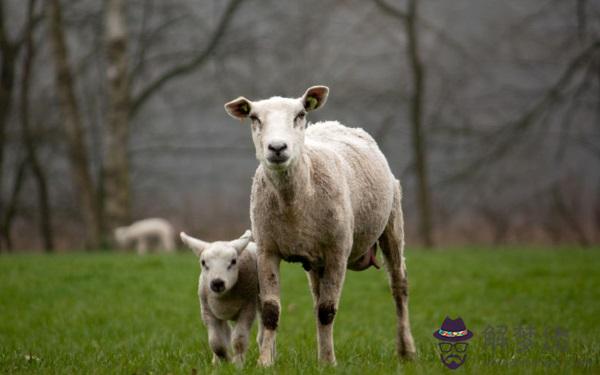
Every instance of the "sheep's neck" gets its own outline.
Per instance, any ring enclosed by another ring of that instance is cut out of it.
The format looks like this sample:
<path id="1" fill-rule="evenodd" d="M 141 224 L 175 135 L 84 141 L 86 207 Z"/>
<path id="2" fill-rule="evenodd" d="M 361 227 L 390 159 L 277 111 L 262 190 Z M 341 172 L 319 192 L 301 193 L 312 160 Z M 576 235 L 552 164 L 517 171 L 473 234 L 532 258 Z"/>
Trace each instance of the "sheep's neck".
<path id="1" fill-rule="evenodd" d="M 293 205 L 297 197 L 304 196 L 309 193 L 312 185 L 310 178 L 310 162 L 307 155 L 303 155 L 303 157 L 284 171 L 275 171 L 267 169 L 267 177 L 273 186 L 281 202 L 286 206 Z"/>

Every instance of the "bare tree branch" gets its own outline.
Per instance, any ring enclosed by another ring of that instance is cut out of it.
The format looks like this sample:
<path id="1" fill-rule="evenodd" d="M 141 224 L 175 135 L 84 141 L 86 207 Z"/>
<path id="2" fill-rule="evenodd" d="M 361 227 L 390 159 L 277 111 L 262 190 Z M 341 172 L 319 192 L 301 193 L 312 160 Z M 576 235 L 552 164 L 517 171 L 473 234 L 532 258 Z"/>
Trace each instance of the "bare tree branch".
<path id="1" fill-rule="evenodd" d="M 560 76 L 558 80 L 548 89 L 543 97 L 518 119 L 511 124 L 500 129 L 495 136 L 500 139 L 495 146 L 487 147 L 488 151 L 481 157 L 476 159 L 458 172 L 440 181 L 439 184 L 450 184 L 455 183 L 464 179 L 480 170 L 484 166 L 489 167 L 490 163 L 500 160 L 507 153 L 518 143 L 517 140 L 522 137 L 522 133 L 534 125 L 540 116 L 560 98 L 565 87 L 570 83 L 574 76 L 585 64 L 589 63 L 591 58 L 600 50 L 600 41 L 596 41 L 587 48 L 571 61 Z"/>
<path id="2" fill-rule="evenodd" d="M 162 74 L 138 93 L 132 100 L 131 117 L 135 117 L 141 107 L 150 97 L 167 83 L 173 79 L 192 72 L 205 63 L 216 48 L 231 22 L 236 12 L 244 0 L 231 0 L 222 16 L 220 21 L 211 38 L 208 44 L 202 52 L 190 61 L 181 65 L 173 67 Z"/>

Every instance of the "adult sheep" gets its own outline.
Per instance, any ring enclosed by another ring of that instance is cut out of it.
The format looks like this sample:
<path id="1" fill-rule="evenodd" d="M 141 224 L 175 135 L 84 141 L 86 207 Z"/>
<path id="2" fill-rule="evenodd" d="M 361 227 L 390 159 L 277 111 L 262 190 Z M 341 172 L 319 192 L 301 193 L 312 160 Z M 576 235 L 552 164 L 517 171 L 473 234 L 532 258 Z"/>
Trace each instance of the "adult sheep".
<path id="1" fill-rule="evenodd" d="M 415 348 L 409 325 L 407 275 L 403 254 L 404 240 L 400 185 L 393 175 L 385 158 L 372 138 L 362 129 L 345 127 L 337 122 L 321 122 L 307 126 L 306 113 L 324 106 L 330 89 L 324 86 L 310 87 L 301 98 L 273 97 L 267 100 L 253 101 L 240 97 L 224 105 L 230 115 L 238 119 L 251 118 L 252 136 L 259 165 L 254 176 L 251 197 L 251 212 L 252 232 L 258 247 L 258 266 L 264 333 L 258 364 L 269 366 L 273 364 L 272 348 L 274 344 L 280 313 L 280 294 L 279 271 L 280 261 L 300 262 L 308 274 L 317 316 L 318 357 L 321 362 L 336 364 L 333 341 L 333 324 L 347 268 L 361 270 L 374 264 L 376 244 L 382 248 L 398 319 L 397 327 L 398 351 L 399 357 L 413 357 Z"/>

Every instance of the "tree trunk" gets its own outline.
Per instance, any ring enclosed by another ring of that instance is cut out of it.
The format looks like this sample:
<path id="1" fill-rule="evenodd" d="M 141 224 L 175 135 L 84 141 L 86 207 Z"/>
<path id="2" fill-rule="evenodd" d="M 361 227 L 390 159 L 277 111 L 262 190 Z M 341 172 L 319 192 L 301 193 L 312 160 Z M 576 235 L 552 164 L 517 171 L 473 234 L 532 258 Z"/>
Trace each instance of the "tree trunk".
<path id="1" fill-rule="evenodd" d="M 3 178 L 4 168 L 4 156 L 6 140 L 6 126 L 10 112 L 14 86 L 15 64 L 18 50 L 18 46 L 9 40 L 5 26 L 4 2 L 0 0 L 0 182 Z M 1 190 L 2 185 L 0 185 L 0 212 L 4 212 Z M 0 240 L 0 250 L 2 245 Z"/>
<path id="2" fill-rule="evenodd" d="M 130 217 L 130 193 L 128 148 L 130 111 L 131 107 L 127 49 L 127 33 L 124 20 L 124 6 L 122 0 L 107 0 L 105 27 L 107 66 L 106 76 L 108 83 L 107 148 L 105 153 L 104 170 L 103 176 L 104 182 L 105 211 L 104 216 L 110 231 L 117 226 L 128 224 Z"/>
<path id="3" fill-rule="evenodd" d="M 19 199 L 26 175 L 27 163 L 24 158 L 19 164 L 16 170 L 10 197 L 3 215 L 0 229 L 7 251 L 11 251 L 13 247 L 11 232 L 12 224 L 17 212 Z"/>
<path id="4" fill-rule="evenodd" d="M 434 242 L 432 234 L 433 228 L 431 217 L 430 195 L 428 177 L 427 148 L 426 136 L 423 126 L 423 115 L 424 111 L 423 107 L 425 95 L 425 73 L 423 65 L 419 55 L 419 45 L 417 25 L 417 14 L 418 0 L 409 0 L 408 5 L 405 24 L 407 39 L 407 53 L 413 76 L 411 99 L 410 118 L 412 130 L 413 152 L 417 176 L 417 185 L 418 203 L 420 215 L 419 228 L 420 235 L 426 246 L 434 246 Z"/>
<path id="5" fill-rule="evenodd" d="M 25 47 L 22 69 L 20 108 L 22 131 L 22 141 L 24 145 L 28 163 L 31 168 L 37 187 L 39 211 L 39 223 L 45 251 L 51 252 L 54 248 L 50 208 L 48 194 L 47 179 L 39 160 L 36 148 L 36 142 L 31 131 L 29 111 L 29 97 L 31 77 L 31 69 L 35 55 L 35 50 L 33 40 L 34 25 L 33 16 L 33 12 L 36 0 L 29 0 L 28 5 L 27 21 L 24 38 Z"/>
<path id="6" fill-rule="evenodd" d="M 86 247 L 91 248 L 98 248 L 100 244 L 101 227 L 100 212 L 96 194 L 88 163 L 88 153 L 84 138 L 84 131 L 81 116 L 75 96 L 72 72 L 68 60 L 68 53 L 63 28 L 60 0 L 52 0 L 47 3 L 50 16 L 50 36 L 54 57 L 56 82 L 68 147 L 71 172 L 75 187 L 79 196 L 80 208 L 83 214 L 86 230 Z"/>

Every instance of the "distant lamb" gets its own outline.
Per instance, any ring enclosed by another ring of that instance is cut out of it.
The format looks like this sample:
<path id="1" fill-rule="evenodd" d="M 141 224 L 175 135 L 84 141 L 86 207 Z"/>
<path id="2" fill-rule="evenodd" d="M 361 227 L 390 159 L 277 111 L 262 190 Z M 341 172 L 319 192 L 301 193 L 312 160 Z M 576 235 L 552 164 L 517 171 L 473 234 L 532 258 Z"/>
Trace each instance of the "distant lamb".
<path id="1" fill-rule="evenodd" d="M 259 307 L 257 266 L 256 261 L 256 245 L 251 240 L 251 232 L 247 231 L 238 239 L 227 242 L 220 241 L 209 243 L 191 237 L 182 232 L 180 235 L 183 242 L 192 249 L 199 258 L 202 270 L 199 280 L 198 292 L 201 308 L 201 317 L 208 330 L 208 336 L 209 344 L 213 353 L 213 363 L 229 360 L 229 348 L 233 346 L 233 362 L 238 365 L 243 364 L 244 358 L 248 345 L 248 338 Z M 262 339 L 262 326 L 260 323 L 257 340 L 260 346 Z M 227 321 L 235 321 L 232 333 Z"/>
<path id="2" fill-rule="evenodd" d="M 264 335 L 258 364 L 269 366 L 273 364 L 272 348 L 274 344 L 280 313 L 280 261 L 300 262 L 308 274 L 314 300 L 318 332 L 318 357 L 322 362 L 336 364 L 333 341 L 333 324 L 347 268 L 353 270 L 361 270 L 376 265 L 375 252 L 378 243 L 382 250 L 396 307 L 398 352 L 400 357 L 412 357 L 416 352 L 410 329 L 408 313 L 408 287 L 405 261 L 403 256 L 404 238 L 400 185 L 393 175 L 384 156 L 373 139 L 364 130 L 345 127 L 337 122 L 325 122 L 307 126 L 306 113 L 325 105 L 329 90 L 324 85 L 308 88 L 302 97 L 296 99 L 277 97 L 254 102 L 242 97 L 225 104 L 225 110 L 236 119 L 250 118 L 256 156 L 260 164 L 254 175 L 251 197 L 252 234 L 258 245 L 258 266 Z"/>
<path id="3" fill-rule="evenodd" d="M 128 226 L 119 227 L 114 230 L 114 235 L 118 245 L 122 248 L 135 244 L 138 254 L 145 254 L 148 250 L 152 241 L 158 241 L 158 248 L 172 253 L 175 249 L 174 238 L 175 234 L 172 225 L 166 220 L 158 218 L 151 218 L 138 221 Z"/>

